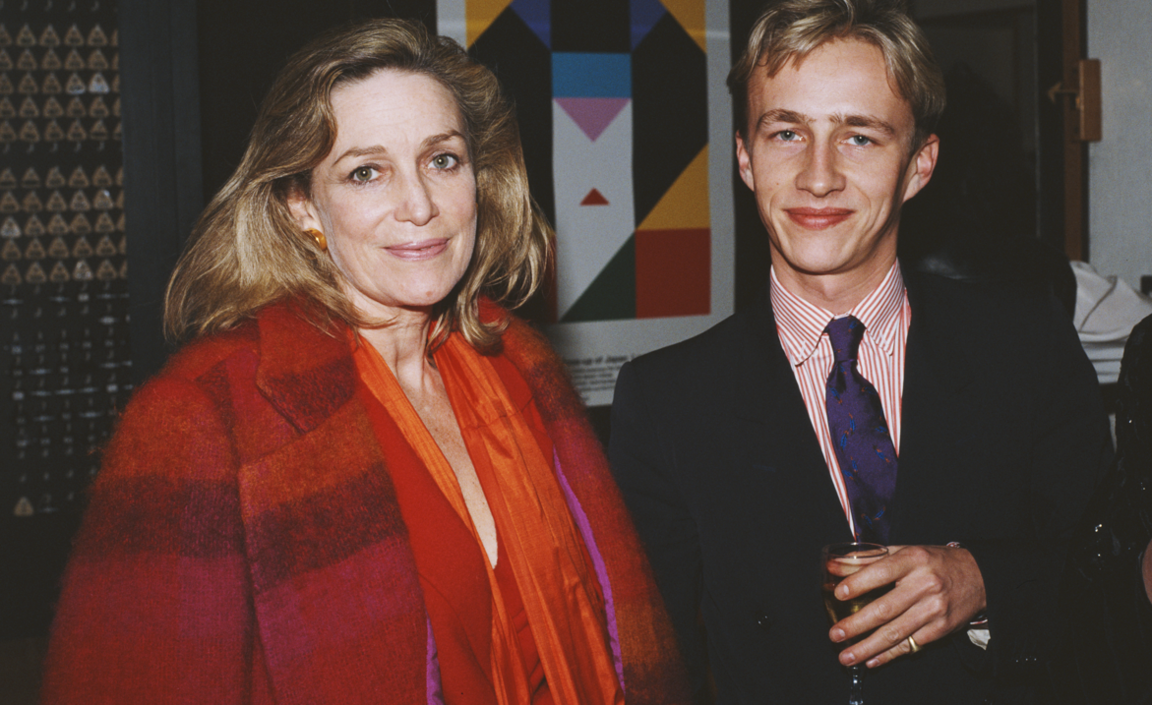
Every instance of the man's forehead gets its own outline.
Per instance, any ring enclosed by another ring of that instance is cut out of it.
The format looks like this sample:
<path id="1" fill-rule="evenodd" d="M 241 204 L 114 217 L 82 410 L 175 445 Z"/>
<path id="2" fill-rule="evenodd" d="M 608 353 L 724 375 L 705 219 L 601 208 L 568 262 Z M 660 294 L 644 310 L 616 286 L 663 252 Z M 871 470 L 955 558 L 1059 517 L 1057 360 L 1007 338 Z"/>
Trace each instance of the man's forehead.
<path id="1" fill-rule="evenodd" d="M 888 65 L 881 45 L 865 37 L 846 35 L 844 36 L 829 36 L 810 46 L 798 49 L 793 47 L 772 49 L 767 47 L 758 57 L 754 74 L 766 69 L 767 75 L 772 76 L 786 68 L 796 68 L 811 56 L 832 49 L 852 48 L 860 52 L 873 54 Z"/>
<path id="2" fill-rule="evenodd" d="M 778 67 L 771 62 L 760 62 L 747 84 L 750 127 L 754 127 L 769 111 L 791 110 L 812 118 L 825 118 L 848 122 L 861 120 L 885 123 L 893 127 L 906 122 L 910 125 L 914 123 L 911 104 L 902 96 L 880 49 L 872 43 L 853 38 L 828 40 L 805 54 L 792 53 Z M 819 113 L 804 109 L 804 105 L 825 107 Z"/>

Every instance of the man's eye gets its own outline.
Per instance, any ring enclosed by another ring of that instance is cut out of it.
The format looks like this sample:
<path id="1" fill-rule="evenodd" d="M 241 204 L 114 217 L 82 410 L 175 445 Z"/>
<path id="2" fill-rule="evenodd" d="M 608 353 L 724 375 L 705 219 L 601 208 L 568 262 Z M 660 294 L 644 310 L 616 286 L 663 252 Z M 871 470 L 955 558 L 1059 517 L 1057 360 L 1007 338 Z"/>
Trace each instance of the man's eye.
<path id="1" fill-rule="evenodd" d="M 434 168 L 444 170 L 454 168 L 458 163 L 458 158 L 454 155 L 445 153 L 437 155 L 432 159 L 432 164 Z"/>
<path id="2" fill-rule="evenodd" d="M 872 144 L 872 140 L 866 136 L 860 135 L 854 135 L 850 138 L 850 142 L 855 146 L 864 146 Z"/>
<path id="3" fill-rule="evenodd" d="M 799 137 L 794 131 L 790 130 L 783 130 L 776 134 L 778 138 L 783 141 L 793 141 Z"/>

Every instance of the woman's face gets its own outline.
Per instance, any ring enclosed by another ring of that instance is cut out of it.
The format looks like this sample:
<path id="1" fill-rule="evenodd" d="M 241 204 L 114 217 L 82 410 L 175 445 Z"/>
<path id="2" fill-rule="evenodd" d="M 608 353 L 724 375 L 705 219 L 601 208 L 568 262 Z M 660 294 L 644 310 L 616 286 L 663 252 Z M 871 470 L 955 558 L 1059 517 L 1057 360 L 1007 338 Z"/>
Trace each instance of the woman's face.
<path id="1" fill-rule="evenodd" d="M 344 277 L 343 289 L 360 312 L 368 316 L 390 318 L 404 310 L 428 312 L 429 308 L 445 298 L 462 277 L 473 254 L 477 217 L 475 176 L 465 140 L 462 117 L 448 88 L 426 75 L 383 69 L 364 79 L 337 86 L 330 95 L 338 133 L 332 150 L 312 172 L 310 194 L 295 193 L 288 202 L 300 228 L 320 230 L 326 237 L 330 256 Z"/>

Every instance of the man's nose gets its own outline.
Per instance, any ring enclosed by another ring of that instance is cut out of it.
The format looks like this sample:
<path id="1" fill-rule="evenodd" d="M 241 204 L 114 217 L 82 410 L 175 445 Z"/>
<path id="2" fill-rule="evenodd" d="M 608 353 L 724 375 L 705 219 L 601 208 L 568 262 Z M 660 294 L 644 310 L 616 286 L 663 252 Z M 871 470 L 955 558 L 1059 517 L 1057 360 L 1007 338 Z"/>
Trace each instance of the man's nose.
<path id="1" fill-rule="evenodd" d="M 797 188 L 820 198 L 843 189 L 845 184 L 845 180 L 839 164 L 840 155 L 832 145 L 816 143 L 806 152 L 805 161 L 797 177 Z"/>

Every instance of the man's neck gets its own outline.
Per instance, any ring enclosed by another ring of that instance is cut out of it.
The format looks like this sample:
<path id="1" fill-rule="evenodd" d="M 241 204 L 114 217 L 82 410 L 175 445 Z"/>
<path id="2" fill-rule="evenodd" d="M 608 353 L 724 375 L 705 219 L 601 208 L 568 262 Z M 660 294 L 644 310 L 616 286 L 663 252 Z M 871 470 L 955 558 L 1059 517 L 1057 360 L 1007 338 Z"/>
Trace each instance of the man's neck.
<path id="1" fill-rule="evenodd" d="M 866 297 L 879 287 L 895 262 L 894 260 L 881 267 L 877 267 L 862 277 L 859 272 L 843 274 L 806 275 L 787 268 L 772 268 L 780 285 L 793 295 L 839 316 L 849 312 Z"/>

